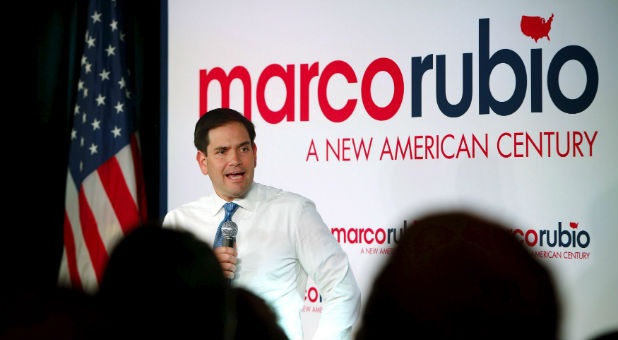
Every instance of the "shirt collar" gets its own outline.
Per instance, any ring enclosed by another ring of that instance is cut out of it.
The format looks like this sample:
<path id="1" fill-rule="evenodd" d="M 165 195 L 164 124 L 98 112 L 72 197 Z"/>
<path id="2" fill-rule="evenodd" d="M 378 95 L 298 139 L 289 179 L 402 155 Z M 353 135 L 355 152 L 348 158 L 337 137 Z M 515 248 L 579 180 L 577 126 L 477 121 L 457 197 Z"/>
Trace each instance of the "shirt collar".
<path id="1" fill-rule="evenodd" d="M 254 211 L 258 202 L 258 195 L 257 193 L 258 189 L 258 185 L 254 182 L 245 196 L 237 198 L 232 201 L 240 206 L 240 207 L 249 211 Z M 224 204 L 227 202 L 216 194 L 214 191 L 211 195 L 206 198 L 208 200 L 207 205 L 209 209 L 212 216 L 215 216 L 219 211 L 223 209 Z"/>

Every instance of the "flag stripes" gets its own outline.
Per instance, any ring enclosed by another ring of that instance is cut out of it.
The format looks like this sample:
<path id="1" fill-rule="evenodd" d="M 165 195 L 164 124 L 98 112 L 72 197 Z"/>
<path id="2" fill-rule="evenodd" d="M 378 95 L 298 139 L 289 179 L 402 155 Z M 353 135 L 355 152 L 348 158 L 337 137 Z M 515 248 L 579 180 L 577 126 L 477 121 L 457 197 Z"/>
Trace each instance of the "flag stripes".
<path id="1" fill-rule="evenodd" d="M 98 230 L 97 223 L 86 199 L 82 186 L 79 192 L 79 213 L 82 232 L 84 239 L 96 277 L 98 284 L 101 280 L 103 275 L 103 266 L 107 259 L 107 252 L 104 245 Z"/>
<path id="2" fill-rule="evenodd" d="M 71 285 L 79 289 L 83 289 L 80 277 L 78 271 L 75 246 L 74 237 L 73 231 L 66 212 L 65 210 L 64 219 L 64 244 L 66 255 L 67 264 L 66 264 L 69 275 L 70 275 Z"/>
<path id="3" fill-rule="evenodd" d="M 68 173 L 66 206 L 79 204 L 79 212 L 70 216 L 71 210 L 67 209 L 65 213 L 65 232 L 64 237 L 65 253 L 63 266 L 69 277 L 71 286 L 88 291 L 94 291 L 99 285 L 104 273 L 106 263 L 109 255 L 120 238 L 139 225 L 141 218 L 137 203 L 144 200 L 144 191 L 138 193 L 138 181 L 132 180 L 134 185 L 128 186 L 128 179 L 135 179 L 137 166 L 126 165 L 128 160 L 132 159 L 135 152 L 139 157 L 139 150 L 134 137 L 135 145 L 128 145 L 119 152 L 117 156 L 111 158 L 100 166 L 98 170 L 90 175 L 84 180 L 79 192 L 69 189 L 73 184 L 70 172 Z M 86 249 L 87 258 L 78 258 L 78 251 L 76 245 L 82 243 Z M 86 278 L 91 277 L 94 272 L 94 280 Z M 86 284 L 81 283 L 85 276 Z"/>
<path id="4" fill-rule="evenodd" d="M 139 223 L 139 215 L 137 207 L 125 180 L 117 180 L 123 178 L 122 171 L 116 157 L 113 157 L 100 166 L 97 171 L 102 185 L 122 230 L 126 234 L 133 227 Z"/>

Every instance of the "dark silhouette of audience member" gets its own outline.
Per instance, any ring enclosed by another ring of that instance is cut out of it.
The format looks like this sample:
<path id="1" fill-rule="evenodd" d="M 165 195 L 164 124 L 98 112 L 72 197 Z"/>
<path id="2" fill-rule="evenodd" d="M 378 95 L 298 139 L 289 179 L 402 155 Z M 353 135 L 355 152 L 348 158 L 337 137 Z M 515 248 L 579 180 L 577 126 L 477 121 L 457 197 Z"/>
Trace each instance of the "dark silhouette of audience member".
<path id="1" fill-rule="evenodd" d="M 120 241 L 111 254 L 97 297 L 100 310 L 99 321 L 92 332 L 92 336 L 103 339 L 123 337 L 177 339 L 201 337 L 202 338 L 220 339 L 225 337 L 227 318 L 226 302 L 227 294 L 226 284 L 219 264 L 210 247 L 190 233 L 182 231 L 161 228 L 157 225 L 146 225 L 135 229 Z"/>
<path id="2" fill-rule="evenodd" d="M 235 312 L 237 325 L 235 333 L 232 338 L 239 339 L 264 339 L 283 340 L 288 338 L 282 328 L 277 323 L 277 317 L 271 308 L 267 305 L 265 301 L 247 289 L 241 288 L 233 288 L 233 299 L 235 299 Z"/>
<path id="3" fill-rule="evenodd" d="M 210 246 L 186 231 L 162 228 L 158 225 L 151 224 L 137 228 L 119 242 L 111 255 L 97 296 L 99 311 L 98 320 L 90 333 L 91 337 L 104 339 L 120 337 L 179 339 L 189 338 L 230 339 L 256 338 L 261 339 L 287 339 L 283 330 L 278 326 L 276 316 L 263 300 L 251 292 L 242 288 L 229 288 L 219 264 Z"/>
<path id="4" fill-rule="evenodd" d="M 608 330 L 610 331 L 603 332 L 593 337 L 592 340 L 618 340 L 618 330 L 614 330 L 616 329 L 612 330 Z"/>
<path id="5" fill-rule="evenodd" d="M 44 290 L 25 292 L 13 292 L 15 295 L 12 301 L 4 301 L 0 306 L 3 310 L 0 322 L 0 339 L 85 339 L 95 320 L 94 302 L 92 296 L 77 290 L 66 288 L 56 288 Z"/>
<path id="6" fill-rule="evenodd" d="M 503 226 L 465 213 L 454 212 L 429 216 L 417 221 L 407 229 L 396 249 L 377 277 L 365 308 L 361 326 L 356 335 L 357 339 L 397 338 L 403 335 L 409 339 L 555 339 L 558 320 L 558 308 L 552 281 L 549 274 Z"/>

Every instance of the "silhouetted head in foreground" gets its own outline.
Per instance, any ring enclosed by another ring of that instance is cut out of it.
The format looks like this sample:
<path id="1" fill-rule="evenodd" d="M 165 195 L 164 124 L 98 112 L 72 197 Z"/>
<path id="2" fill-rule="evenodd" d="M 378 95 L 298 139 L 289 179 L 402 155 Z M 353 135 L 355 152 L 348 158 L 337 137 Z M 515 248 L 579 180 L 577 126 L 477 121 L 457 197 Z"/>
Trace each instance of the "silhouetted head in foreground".
<path id="1" fill-rule="evenodd" d="M 356 335 L 357 339 L 394 338 L 405 334 L 405 338 L 430 339 L 552 339 L 556 337 L 558 307 L 550 275 L 514 237 L 509 231 L 499 225 L 465 213 L 449 213 L 433 215 L 416 221 L 405 233 L 393 254 L 377 277 L 365 308 L 361 327 Z"/>
<path id="2" fill-rule="evenodd" d="M 209 246 L 188 232 L 166 229 L 155 226 L 142 226 L 134 230 L 119 243 L 110 257 L 98 296 L 101 308 L 102 318 L 94 336 L 107 337 L 170 338 L 204 337 L 216 339 L 223 338 L 226 310 L 226 292 L 225 281 L 218 262 Z"/>
<path id="3" fill-rule="evenodd" d="M 277 317 L 273 310 L 269 307 L 263 299 L 246 289 L 237 287 L 232 289 L 233 295 L 236 320 L 236 325 L 233 338 L 238 339 L 258 339 L 283 340 L 288 339 L 286 334 L 277 322 Z"/>

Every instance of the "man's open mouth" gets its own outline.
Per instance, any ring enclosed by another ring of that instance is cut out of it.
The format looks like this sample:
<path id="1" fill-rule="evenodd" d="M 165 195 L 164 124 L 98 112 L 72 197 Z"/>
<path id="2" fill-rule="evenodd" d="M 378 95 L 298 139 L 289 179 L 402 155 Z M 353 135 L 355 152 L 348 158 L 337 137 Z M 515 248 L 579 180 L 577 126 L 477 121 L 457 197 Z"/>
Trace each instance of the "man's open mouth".
<path id="1" fill-rule="evenodd" d="M 232 180 L 238 180 L 242 179 L 245 173 L 246 172 L 231 172 L 233 173 L 226 174 L 226 178 L 227 177 Z"/>

